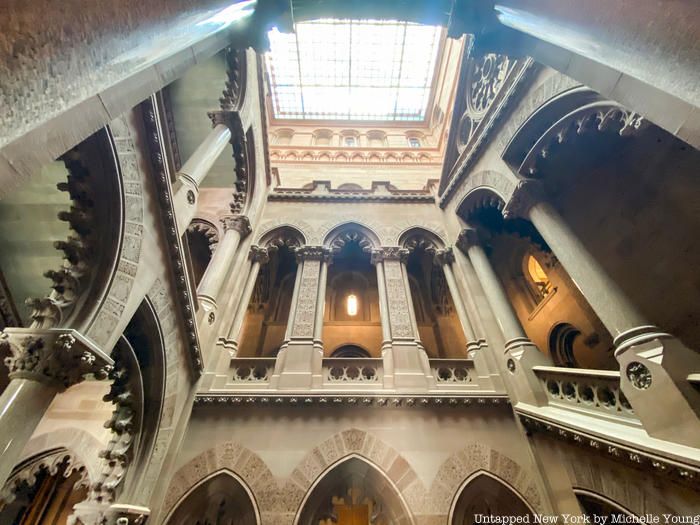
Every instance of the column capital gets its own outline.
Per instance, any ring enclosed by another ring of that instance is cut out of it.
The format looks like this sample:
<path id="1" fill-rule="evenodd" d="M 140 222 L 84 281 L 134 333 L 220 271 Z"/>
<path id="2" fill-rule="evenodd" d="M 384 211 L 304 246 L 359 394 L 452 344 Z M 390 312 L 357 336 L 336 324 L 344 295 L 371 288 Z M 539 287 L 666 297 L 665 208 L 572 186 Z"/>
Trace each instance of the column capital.
<path id="1" fill-rule="evenodd" d="M 7 328 L 0 336 L 0 347 L 9 352 L 10 356 L 5 359 L 5 364 L 9 369 L 9 378 L 27 379 L 50 385 L 62 391 L 78 383 L 91 376 L 100 379 L 106 378 L 115 362 L 91 342 L 73 329 L 51 329 L 45 330 L 21 328 Z"/>
<path id="2" fill-rule="evenodd" d="M 452 264 L 455 260 L 454 254 L 451 246 L 445 248 L 436 250 L 435 255 L 435 260 L 441 265 L 447 265 Z"/>
<path id="3" fill-rule="evenodd" d="M 371 263 L 376 265 L 378 263 L 387 260 L 396 260 L 402 262 L 406 261 L 410 253 L 409 249 L 397 246 L 391 246 L 389 247 L 383 247 L 371 250 Z"/>
<path id="4" fill-rule="evenodd" d="M 249 257 L 251 261 L 256 262 L 262 264 L 269 262 L 269 252 L 267 248 L 263 248 L 259 246 L 253 245 L 255 246 L 251 246 Z"/>
<path id="5" fill-rule="evenodd" d="M 505 218 L 518 218 L 516 217 L 526 218 L 531 207 L 545 199 L 545 194 L 542 182 L 538 180 L 528 179 L 523 179 L 518 182 L 517 186 L 513 192 L 510 199 L 502 211 Z"/>
<path id="6" fill-rule="evenodd" d="M 242 238 L 248 235 L 253 231 L 248 217 L 244 215 L 228 215 L 221 218 L 220 221 L 225 231 L 234 230 L 239 232 Z"/>
<path id="7" fill-rule="evenodd" d="M 215 127 L 221 124 L 227 126 L 232 133 L 237 130 L 242 129 L 242 126 L 240 122 L 240 116 L 237 111 L 221 110 L 207 112 L 207 115 L 212 122 L 212 127 Z"/>
<path id="8" fill-rule="evenodd" d="M 323 246 L 302 246 L 295 249 L 295 255 L 298 262 L 309 260 L 317 260 L 326 262 L 330 262 L 332 259 L 332 251 L 330 248 Z"/>
<path id="9" fill-rule="evenodd" d="M 465 252 L 472 246 L 478 246 L 482 245 L 482 239 L 477 229 L 471 227 L 467 227 L 460 231 L 456 244 L 458 248 Z"/>

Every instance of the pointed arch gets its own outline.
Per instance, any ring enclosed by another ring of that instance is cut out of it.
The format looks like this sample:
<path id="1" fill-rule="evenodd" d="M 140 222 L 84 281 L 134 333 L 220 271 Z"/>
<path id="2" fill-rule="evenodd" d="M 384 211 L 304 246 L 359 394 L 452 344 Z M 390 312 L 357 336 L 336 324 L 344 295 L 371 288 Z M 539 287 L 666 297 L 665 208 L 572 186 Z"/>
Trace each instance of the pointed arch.
<path id="1" fill-rule="evenodd" d="M 525 499 L 512 485 L 493 473 L 480 469 L 468 477 L 463 483 L 455 495 L 450 510 L 448 523 L 452 525 L 463 525 L 473 523 L 475 515 L 514 516 L 526 516 L 533 520 L 535 512 Z"/>
<path id="2" fill-rule="evenodd" d="M 399 237 L 399 246 L 411 249 L 418 244 L 429 246 L 433 249 L 445 248 L 445 242 L 437 233 L 424 227 L 410 227 L 402 232 Z"/>
<path id="3" fill-rule="evenodd" d="M 279 247 L 283 245 L 293 248 L 299 247 L 306 244 L 306 237 L 297 227 L 285 224 L 286 225 L 280 225 L 266 231 L 261 234 L 257 243 L 258 245 L 267 247 L 270 246 L 275 246 Z"/>
<path id="4" fill-rule="evenodd" d="M 411 525 L 415 523 L 411 512 L 401 492 L 388 475 L 372 462 L 357 453 L 352 453 L 329 466 L 310 486 L 302 501 L 294 521 L 294 525 L 316 525 L 319 521 L 330 517 L 335 514 L 357 514 L 372 518 L 372 522 L 384 525 Z"/>
<path id="5" fill-rule="evenodd" d="M 163 523 L 177 525 L 184 523 L 202 525 L 206 523 L 217 523 L 221 520 L 236 518 L 236 523 L 242 525 L 260 525 L 261 521 L 260 512 L 254 496 L 250 488 L 241 477 L 231 470 L 224 468 L 209 475 L 190 488 L 176 503 Z"/>

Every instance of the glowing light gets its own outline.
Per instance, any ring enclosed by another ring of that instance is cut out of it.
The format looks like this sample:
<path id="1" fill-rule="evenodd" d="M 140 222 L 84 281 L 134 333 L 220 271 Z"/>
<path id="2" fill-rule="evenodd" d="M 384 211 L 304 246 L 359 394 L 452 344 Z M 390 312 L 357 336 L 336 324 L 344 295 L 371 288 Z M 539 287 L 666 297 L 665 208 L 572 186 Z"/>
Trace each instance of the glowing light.
<path id="1" fill-rule="evenodd" d="M 349 316 L 353 316 L 357 315 L 358 309 L 358 304 L 357 297 L 353 294 L 348 295 L 346 304 L 347 308 L 347 312 Z"/>

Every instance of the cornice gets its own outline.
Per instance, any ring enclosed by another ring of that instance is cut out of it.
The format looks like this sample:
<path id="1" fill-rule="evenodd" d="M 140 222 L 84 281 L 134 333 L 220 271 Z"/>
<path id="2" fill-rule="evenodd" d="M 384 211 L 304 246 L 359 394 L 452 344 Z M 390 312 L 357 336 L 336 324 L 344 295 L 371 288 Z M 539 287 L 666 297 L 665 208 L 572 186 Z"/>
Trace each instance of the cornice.
<path id="1" fill-rule="evenodd" d="M 190 364 L 195 377 L 199 376 L 202 372 L 203 365 L 195 319 L 194 317 L 195 307 L 189 278 L 186 273 L 186 264 L 184 259 L 180 233 L 178 230 L 168 169 L 164 161 L 162 137 L 162 132 L 160 128 L 155 97 L 151 96 L 141 103 L 150 159 L 156 186 L 159 197 L 158 201 L 161 218 L 163 224 L 170 253 L 170 267 L 177 292 L 177 304 L 180 310 L 180 317 L 184 324 L 183 328 L 186 335 L 186 343 L 189 349 Z"/>
<path id="2" fill-rule="evenodd" d="M 516 406 L 516 412 L 522 424 L 529 434 L 543 433 L 555 438 L 583 447 L 616 461 L 622 462 L 642 470 L 647 473 L 652 472 L 658 475 L 667 477 L 676 482 L 691 485 L 696 489 L 700 484 L 700 467 L 676 461 L 633 447 L 621 444 L 617 442 L 554 422 L 548 419 L 536 417 L 529 413 L 520 413 Z"/>
<path id="3" fill-rule="evenodd" d="M 456 190 L 465 178 L 469 170 L 475 163 L 488 143 L 487 140 L 503 117 L 506 110 L 527 82 L 539 69 L 531 58 L 517 62 L 509 76 L 509 83 L 496 96 L 487 113 L 479 123 L 479 127 L 462 151 L 454 165 L 449 171 L 447 186 L 440 195 L 438 203 L 441 208 L 445 207 Z M 458 132 L 461 115 L 454 114 L 453 119 L 453 125 L 450 131 L 451 135 Z"/>
<path id="4" fill-rule="evenodd" d="M 401 190 L 394 188 L 388 181 L 373 181 L 371 189 L 332 189 L 330 181 L 314 180 L 309 188 L 277 188 L 268 195 L 268 201 L 304 201 L 327 202 L 357 201 L 374 202 L 417 202 L 434 203 L 436 198 L 430 190 L 431 181 L 421 190 Z"/>
<path id="5" fill-rule="evenodd" d="M 197 394 L 194 405 L 201 406 L 265 406 L 286 408 L 291 406 L 310 407 L 333 407 L 344 406 L 391 408 L 428 408 L 439 407 L 462 408 L 510 407 L 510 399 L 505 395 L 462 395 L 458 396 L 432 395 L 413 396 L 409 395 L 349 394 L 317 394 L 301 393 L 297 394 L 259 393 L 238 392 L 234 393 L 205 393 Z"/>
<path id="6" fill-rule="evenodd" d="M 369 192 L 352 192 L 337 190 L 339 193 L 315 194 L 305 190 L 293 190 L 277 189 L 268 196 L 268 200 L 273 201 L 309 201 L 324 202 L 353 201 L 378 202 L 416 202 L 435 203 L 435 197 L 430 194 L 421 193 L 391 194 L 380 195 Z"/>

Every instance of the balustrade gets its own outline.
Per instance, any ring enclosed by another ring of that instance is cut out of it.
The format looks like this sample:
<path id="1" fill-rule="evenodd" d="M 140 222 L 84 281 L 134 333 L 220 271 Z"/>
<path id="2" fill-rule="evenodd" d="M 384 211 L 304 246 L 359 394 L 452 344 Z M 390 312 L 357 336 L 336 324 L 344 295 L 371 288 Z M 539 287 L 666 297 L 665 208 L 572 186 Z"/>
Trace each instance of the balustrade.
<path id="1" fill-rule="evenodd" d="M 631 406 L 620 387 L 620 373 L 616 371 L 565 368 L 545 366 L 534 366 L 533 370 L 542 383 L 550 406 L 558 406 L 564 408 L 575 407 L 576 410 L 617 418 L 623 418 L 629 420 L 638 420 Z"/>
<path id="2" fill-rule="evenodd" d="M 274 370 L 276 358 L 272 357 L 268 358 L 232 358 L 230 367 L 231 373 L 231 382 L 237 386 L 252 385 L 266 385 L 268 384 Z"/>
<path id="3" fill-rule="evenodd" d="M 325 358 L 323 361 L 323 372 L 324 384 L 338 385 L 359 384 L 366 384 L 378 386 L 382 386 L 383 372 L 383 363 L 382 359 L 365 358 Z"/>
<path id="4" fill-rule="evenodd" d="M 445 386 L 462 386 L 467 385 L 473 382 L 475 375 L 473 360 L 459 359 L 431 359 L 429 360 L 432 373 L 435 378 L 438 388 Z"/>

